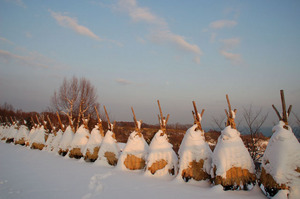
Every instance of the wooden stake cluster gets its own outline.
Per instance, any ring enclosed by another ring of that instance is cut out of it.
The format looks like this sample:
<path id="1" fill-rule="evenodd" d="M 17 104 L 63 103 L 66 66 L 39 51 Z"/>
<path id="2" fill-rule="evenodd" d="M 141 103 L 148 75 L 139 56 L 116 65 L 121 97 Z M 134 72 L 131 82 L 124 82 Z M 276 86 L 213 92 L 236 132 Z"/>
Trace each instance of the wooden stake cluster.
<path id="1" fill-rule="evenodd" d="M 104 137 L 104 132 L 101 118 L 100 117 L 96 106 L 94 107 L 97 115 L 98 123 L 97 123 L 101 136 Z"/>
<path id="2" fill-rule="evenodd" d="M 35 117 L 36 115 L 36 119 L 39 127 L 40 125 L 41 127 L 41 124 L 37 115 L 36 113 Z"/>
<path id="3" fill-rule="evenodd" d="M 56 112 L 57 116 L 60 126 L 61 129 L 64 133 L 65 130 L 60 118 L 60 116 L 58 112 Z"/>
<path id="4" fill-rule="evenodd" d="M 272 106 L 280 121 L 283 121 L 285 124 L 284 128 L 288 129 L 287 128 L 288 122 L 288 118 L 291 112 L 292 106 L 291 104 L 289 107 L 287 112 L 286 110 L 286 106 L 284 92 L 283 90 L 280 90 L 281 99 L 282 107 L 282 115 L 280 115 L 278 110 L 277 109 L 274 105 L 273 103 Z"/>
<path id="5" fill-rule="evenodd" d="M 12 125 L 16 123 L 15 122 L 12 117 L 11 115 L 10 118 Z"/>
<path id="6" fill-rule="evenodd" d="M 142 136 L 141 131 L 141 127 L 140 125 L 139 127 L 138 122 L 136 118 L 135 113 L 133 107 L 131 107 L 132 113 L 133 113 L 133 117 L 135 125 L 135 130 L 140 137 Z M 141 123 L 142 125 L 142 120 L 139 121 L 141 126 Z"/>
<path id="7" fill-rule="evenodd" d="M 162 111 L 159 100 L 157 100 L 158 105 L 159 107 L 160 115 L 158 115 L 158 119 L 160 124 L 160 128 L 163 132 L 164 135 L 166 132 L 166 128 L 169 117 L 169 113 L 167 116 L 167 118 L 164 117 Z"/>
<path id="8" fill-rule="evenodd" d="M 227 93 L 226 96 L 226 97 L 228 105 L 229 110 L 228 112 L 225 108 L 225 112 L 227 117 L 227 121 L 226 126 L 230 126 L 234 129 L 236 129 L 236 126 L 234 118 L 233 113 L 234 112 L 235 115 L 237 111 L 237 109 L 234 109 L 233 112 L 232 111 L 230 101 Z"/>
<path id="9" fill-rule="evenodd" d="M 108 114 L 105 106 L 103 106 L 104 108 L 107 119 L 108 125 L 108 130 L 112 131 L 114 134 L 113 127 L 114 127 L 116 123 L 115 120 L 113 126 L 111 122 L 110 123 L 109 115 Z"/>
<path id="10" fill-rule="evenodd" d="M 83 114 L 82 115 L 82 119 L 84 127 L 84 128 L 89 129 L 88 126 L 88 124 L 90 120 L 90 115 L 89 113 L 87 119 L 85 118 Z"/>
<path id="11" fill-rule="evenodd" d="M 194 123 L 198 125 L 197 126 L 196 130 L 200 130 L 201 131 L 203 130 L 202 127 L 200 119 L 201 119 L 204 113 L 205 109 L 202 109 L 200 116 L 199 118 L 199 113 L 198 113 L 195 101 L 192 101 L 194 107 L 195 113 L 193 110 L 192 112 L 194 119 Z"/>

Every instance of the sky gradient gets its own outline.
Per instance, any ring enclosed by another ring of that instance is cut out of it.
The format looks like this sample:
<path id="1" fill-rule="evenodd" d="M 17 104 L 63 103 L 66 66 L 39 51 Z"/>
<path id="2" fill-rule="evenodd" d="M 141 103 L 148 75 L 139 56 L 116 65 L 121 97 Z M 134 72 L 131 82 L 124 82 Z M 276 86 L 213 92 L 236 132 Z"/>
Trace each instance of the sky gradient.
<path id="1" fill-rule="evenodd" d="M 238 108 L 237 118 L 242 118 L 242 109 L 252 104 L 254 109 L 263 108 L 264 113 L 269 113 L 267 126 L 277 119 L 270 105 L 274 104 L 281 110 L 279 89 L 284 89 L 287 105 L 292 104 L 294 112 L 300 116 L 300 1 L 257 1 L 214 1 L 190 0 L 186 1 L 172 0 L 153 1 L 149 0 L 140 1 L 134 0 L 72 1 L 0 0 L 0 104 L 7 102 L 24 111 L 44 111 L 50 104 L 50 98 L 62 82 L 64 77 L 86 77 L 96 88 L 100 103 L 108 108 L 113 119 L 120 121 L 132 121 L 132 116 L 130 106 L 134 107 L 137 117 L 147 123 L 156 123 L 158 110 L 156 100 L 160 99 L 163 111 L 170 114 L 170 123 L 192 123 L 192 100 L 196 101 L 198 109 L 206 109 L 203 120 L 204 126 L 211 126 L 211 117 L 225 116 L 224 110 L 227 106 L 225 95 L 229 94 L 233 108 Z"/>

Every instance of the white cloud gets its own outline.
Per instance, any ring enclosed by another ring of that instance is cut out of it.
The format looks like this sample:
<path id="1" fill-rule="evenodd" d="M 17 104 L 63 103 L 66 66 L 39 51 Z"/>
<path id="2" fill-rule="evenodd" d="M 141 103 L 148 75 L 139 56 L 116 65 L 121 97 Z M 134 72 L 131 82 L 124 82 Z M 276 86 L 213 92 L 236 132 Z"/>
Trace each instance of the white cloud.
<path id="1" fill-rule="evenodd" d="M 118 79 L 115 80 L 115 81 L 120 84 L 123 85 L 127 85 L 132 84 L 132 82 L 128 80 L 120 78 Z"/>
<path id="2" fill-rule="evenodd" d="M 52 17 L 57 21 L 59 25 L 64 27 L 72 29 L 74 31 L 79 34 L 90 37 L 98 41 L 102 41 L 103 40 L 86 27 L 78 24 L 77 19 L 69 17 L 70 16 L 65 16 L 59 13 L 57 13 L 53 11 L 49 10 L 49 13 L 50 11 Z"/>
<path id="3" fill-rule="evenodd" d="M 221 47 L 220 54 L 223 56 L 227 59 L 231 61 L 232 64 L 237 65 L 241 64 L 243 61 L 242 56 L 240 54 L 236 53 L 228 52 L 230 51 L 237 47 L 240 43 L 240 38 L 231 38 L 227 39 L 221 40 L 221 43 L 224 45 Z"/>
<path id="4" fill-rule="evenodd" d="M 226 49 L 232 49 L 239 45 L 240 43 L 240 38 L 232 38 L 228 39 L 221 40 L 222 44 L 223 42 L 223 48 Z"/>
<path id="5" fill-rule="evenodd" d="M 233 27 L 237 25 L 237 22 L 233 20 L 219 20 L 217 21 L 211 22 L 209 26 L 209 27 L 213 29 L 217 29 L 228 28 Z"/>
<path id="6" fill-rule="evenodd" d="M 202 53 L 201 49 L 197 45 L 189 43 L 183 36 L 172 33 L 169 29 L 167 24 L 164 19 L 159 17 L 154 14 L 147 8 L 138 6 L 136 0 L 121 0 L 118 2 L 117 9 L 127 13 L 131 18 L 135 22 L 143 22 L 152 26 L 151 32 L 151 40 L 158 44 L 165 43 L 169 43 L 174 45 L 180 49 L 187 52 L 193 53 L 195 56 L 194 60 L 199 64 Z"/>
<path id="7" fill-rule="evenodd" d="M 232 53 L 225 50 L 221 50 L 220 53 L 222 55 L 227 59 L 231 61 L 232 64 L 237 65 L 241 64 L 243 61 L 241 55 L 239 54 Z"/>
<path id="8" fill-rule="evenodd" d="M 11 45 L 14 45 L 14 43 L 7 39 L 2 37 L 0 37 L 0 41 L 5 42 L 3 43 L 7 43 Z"/>
<path id="9" fill-rule="evenodd" d="M 148 8 L 143 8 L 138 6 L 136 0 L 120 0 L 118 3 L 117 9 L 127 12 L 133 21 L 138 22 L 145 22 L 151 24 L 160 25 L 164 26 L 167 25 L 165 21 L 151 13 Z"/>
<path id="10" fill-rule="evenodd" d="M 192 52 L 198 55 L 202 55 L 202 52 L 200 48 L 196 45 L 188 43 L 183 36 L 177 35 L 169 31 L 155 31 L 152 36 L 152 40 L 156 42 L 169 42 L 176 45 L 179 48 L 186 51 L 191 52 Z"/>
<path id="11" fill-rule="evenodd" d="M 26 66 L 34 68 L 49 68 L 49 66 L 55 67 L 58 68 L 65 67 L 53 60 L 37 52 L 26 52 L 26 55 L 19 55 L 12 53 L 8 51 L 2 50 L 0 48 L 0 61 L 2 60 L 3 62 L 8 63 L 16 63 L 19 65 Z"/>

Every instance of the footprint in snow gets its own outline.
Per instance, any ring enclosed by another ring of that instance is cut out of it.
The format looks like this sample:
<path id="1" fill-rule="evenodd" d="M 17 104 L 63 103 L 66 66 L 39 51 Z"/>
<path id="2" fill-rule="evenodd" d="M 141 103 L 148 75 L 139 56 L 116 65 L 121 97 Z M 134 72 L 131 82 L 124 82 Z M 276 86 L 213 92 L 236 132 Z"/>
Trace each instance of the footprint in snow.
<path id="1" fill-rule="evenodd" d="M 98 195 L 103 189 L 103 185 L 101 181 L 112 175 L 114 175 L 110 172 L 102 174 L 97 174 L 91 177 L 90 182 L 88 187 L 90 192 L 83 196 L 82 199 L 89 199 L 94 196 Z"/>

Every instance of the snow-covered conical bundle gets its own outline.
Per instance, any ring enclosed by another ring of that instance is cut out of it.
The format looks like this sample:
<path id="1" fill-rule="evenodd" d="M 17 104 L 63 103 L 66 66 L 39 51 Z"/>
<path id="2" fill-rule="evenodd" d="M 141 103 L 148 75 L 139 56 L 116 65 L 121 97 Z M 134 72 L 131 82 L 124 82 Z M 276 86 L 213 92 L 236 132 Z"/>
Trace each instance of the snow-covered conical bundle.
<path id="1" fill-rule="evenodd" d="M 98 158 L 98 154 L 102 140 L 103 140 L 103 136 L 100 132 L 99 127 L 97 124 L 94 129 L 92 131 L 89 139 L 87 143 L 83 152 L 86 161 L 90 161 L 94 162 Z"/>
<path id="2" fill-rule="evenodd" d="M 15 144 L 25 145 L 29 138 L 29 131 L 28 129 L 25 125 L 21 125 L 19 128 L 18 132 L 15 137 Z"/>
<path id="3" fill-rule="evenodd" d="M 9 143 L 14 142 L 14 139 L 17 133 L 18 129 L 18 126 L 14 121 L 12 125 L 11 125 L 6 133 L 6 143 Z"/>
<path id="4" fill-rule="evenodd" d="M 57 134 L 56 132 L 56 128 L 53 126 L 51 121 L 48 114 L 47 117 L 49 124 L 51 128 L 51 130 L 49 130 L 48 136 L 46 142 L 45 150 L 50 151 L 52 150 L 52 143 L 54 140 Z M 46 124 L 44 121 L 44 125 L 46 126 Z"/>
<path id="5" fill-rule="evenodd" d="M 7 125 L 3 125 L 1 129 L 1 134 L 0 132 L 1 140 L 5 141 L 6 139 L 7 134 L 9 130 L 9 126 Z"/>
<path id="6" fill-rule="evenodd" d="M 113 131 L 114 126 L 115 126 L 115 121 L 113 126 L 110 122 L 108 114 L 106 110 L 105 105 L 104 107 L 105 112 L 108 122 L 108 131 L 107 131 L 103 140 L 101 144 L 100 149 L 98 153 L 98 158 L 96 162 L 97 164 L 109 166 L 108 165 L 114 166 L 117 164 L 120 152 L 120 150 L 115 137 L 115 133 Z"/>
<path id="7" fill-rule="evenodd" d="M 226 95 L 227 100 L 229 108 L 229 113 L 225 109 L 227 117 L 227 123 L 225 129 L 221 133 L 218 139 L 217 145 L 213 152 L 212 161 L 212 169 L 211 174 L 215 185 L 221 184 L 224 188 L 224 190 L 237 190 L 241 189 L 248 190 L 252 188 L 255 183 L 256 178 L 255 173 L 255 167 L 252 159 L 240 136 L 240 133 L 236 130 L 234 121 L 236 110 L 232 111 L 228 97 L 228 95 Z"/>
<path id="8" fill-rule="evenodd" d="M 89 135 L 89 131 L 85 125 L 81 125 L 76 132 L 72 141 L 70 145 L 69 156 L 70 158 L 74 158 L 79 159 L 82 157 L 83 157 L 85 147 L 89 139 L 90 133 Z"/>
<path id="9" fill-rule="evenodd" d="M 5 128 L 5 125 L 1 123 L 0 128 L 0 140 L 2 140 L 5 129 L 4 131 Z"/>
<path id="10" fill-rule="evenodd" d="M 56 137 L 54 132 L 52 132 L 48 134 L 47 140 L 45 144 L 45 150 L 47 151 L 51 151 L 52 145 L 52 143 L 55 138 Z"/>
<path id="11" fill-rule="evenodd" d="M 300 197 L 300 145 L 291 128 L 288 124 L 287 120 L 289 115 L 291 111 L 291 105 L 287 113 L 286 110 L 283 90 L 281 90 L 281 96 L 283 109 L 283 113 L 281 116 L 273 104 L 274 111 L 275 110 L 280 121 L 277 125 L 273 127 L 273 133 L 266 149 L 264 155 L 262 159 L 262 170 L 260 178 L 260 186 L 263 191 L 268 197 L 272 197 L 276 195 L 280 195 L 277 193 L 281 190 L 281 194 L 284 198 L 295 199 Z"/>
<path id="12" fill-rule="evenodd" d="M 92 162 L 96 161 L 98 157 L 98 153 L 100 148 L 101 143 L 104 137 L 104 133 L 102 123 L 102 121 L 100 117 L 96 105 L 95 107 L 95 111 L 97 115 L 98 121 L 98 123 L 92 131 L 89 139 L 84 150 L 83 154 L 86 161 L 90 161 Z"/>
<path id="13" fill-rule="evenodd" d="M 74 134 L 72 130 L 71 126 L 68 126 L 63 134 L 61 141 L 60 141 L 58 153 L 63 156 L 64 156 L 68 153 L 71 146 L 71 143 L 73 139 L 74 135 Z"/>
<path id="14" fill-rule="evenodd" d="M 166 132 L 166 127 L 169 116 L 169 113 L 166 120 L 164 117 L 163 117 L 159 101 L 158 100 L 158 104 L 160 112 L 160 117 L 158 116 L 160 124 L 160 130 L 156 133 L 154 137 L 151 141 L 149 148 L 149 152 L 146 163 L 146 168 L 145 175 L 154 176 L 161 176 L 176 175 L 177 171 L 178 158 L 177 157 L 176 153 L 174 152 L 172 144 L 169 143 L 168 138 Z"/>
<path id="15" fill-rule="evenodd" d="M 38 126 L 40 127 L 36 127 L 38 128 L 36 129 L 34 134 L 35 134 L 31 141 L 31 148 L 33 149 L 37 149 L 42 150 L 44 147 L 46 143 L 45 139 L 45 135 L 46 133 L 44 127 L 45 126 Z"/>
<path id="16" fill-rule="evenodd" d="M 144 139 L 144 138 L 141 132 L 141 127 L 142 121 L 137 121 L 135 115 L 133 108 L 132 107 L 132 111 L 134 116 L 134 121 L 136 126 L 135 131 L 132 132 L 129 137 L 126 145 L 121 155 L 120 156 L 117 167 L 120 169 L 137 170 L 144 169 L 147 155 L 148 153 L 148 145 Z"/>
<path id="17" fill-rule="evenodd" d="M 59 148 L 59 145 L 63 135 L 63 132 L 60 128 L 56 133 L 56 135 L 53 140 L 49 148 L 48 149 L 49 151 L 58 152 Z"/>
<path id="18" fill-rule="evenodd" d="M 198 181 L 210 179 L 211 161 L 212 152 L 209 146 L 205 141 L 204 132 L 200 123 L 204 112 L 204 108 L 201 114 L 198 113 L 195 102 L 193 101 L 194 108 L 196 113 L 193 112 L 194 119 L 194 123 L 195 123 L 192 127 L 188 129 L 182 141 L 178 152 L 179 156 L 179 172 L 177 176 L 177 180 L 183 180 L 187 182 L 191 179 Z"/>

